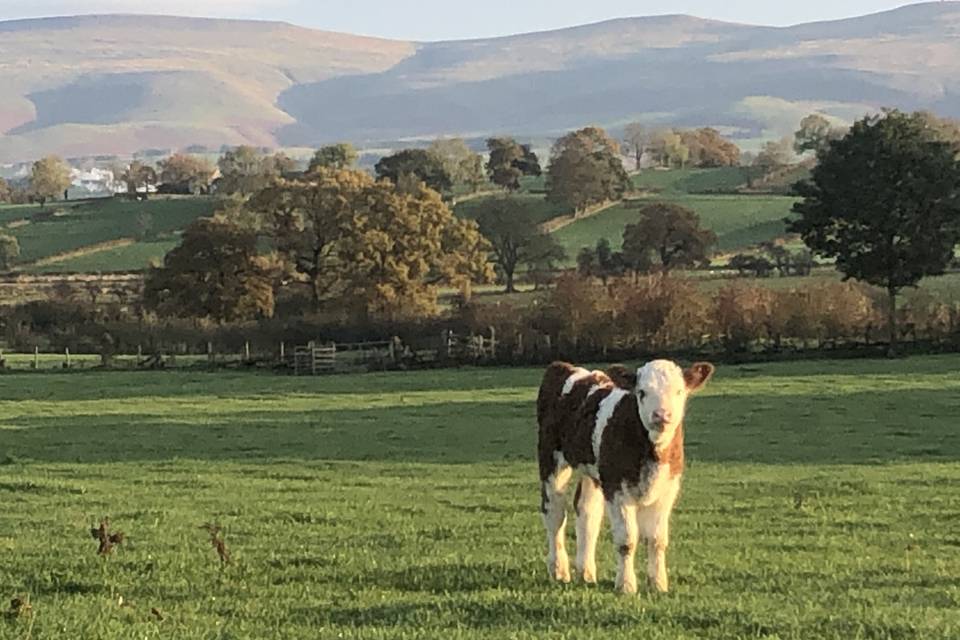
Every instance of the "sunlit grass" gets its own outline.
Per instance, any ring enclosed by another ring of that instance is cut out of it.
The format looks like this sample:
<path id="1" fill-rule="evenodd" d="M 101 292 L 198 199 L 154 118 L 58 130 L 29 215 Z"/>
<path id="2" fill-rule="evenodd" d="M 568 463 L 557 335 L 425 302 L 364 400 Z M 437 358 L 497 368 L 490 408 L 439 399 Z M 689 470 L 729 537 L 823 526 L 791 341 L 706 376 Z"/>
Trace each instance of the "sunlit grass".
<path id="1" fill-rule="evenodd" d="M 473 369 L 310 378 L 234 373 L 160 373 L 6 374 L 0 383 L 0 597 L 28 596 L 32 612 L 0 620 L 0 637 L 30 638 L 489 638 L 949 638 L 960 634 L 960 538 L 956 532 L 960 445 L 954 418 L 960 411 L 959 357 L 943 356 L 891 361 L 817 361 L 720 368 L 716 379 L 691 405 L 687 428 L 688 466 L 669 553 L 673 593 L 626 598 L 613 593 L 613 551 L 606 531 L 601 544 L 601 585 L 552 585 L 545 576 L 534 453 L 534 402 L 540 369 Z M 127 539 L 111 557 L 99 558 L 88 529 L 106 515 Z M 233 562 L 223 568 L 201 524 L 221 523 Z"/>

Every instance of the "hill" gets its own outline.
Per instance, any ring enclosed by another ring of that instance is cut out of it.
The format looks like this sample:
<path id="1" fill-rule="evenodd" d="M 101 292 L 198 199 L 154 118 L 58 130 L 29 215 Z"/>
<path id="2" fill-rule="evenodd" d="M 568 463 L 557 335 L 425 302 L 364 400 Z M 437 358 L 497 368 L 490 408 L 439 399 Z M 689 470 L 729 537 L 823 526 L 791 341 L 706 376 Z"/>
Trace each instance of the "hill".
<path id="1" fill-rule="evenodd" d="M 481 40 L 429 43 L 404 42 L 317 31 L 279 23 L 134 16 L 101 16 L 0 22 L 0 78 L 6 97 L 0 104 L 0 162 L 31 159 L 52 151 L 68 156 L 133 152 L 138 149 L 245 143 L 296 146 L 341 139 L 367 144 L 448 134 L 475 136 L 498 132 L 545 136 L 589 122 L 614 127 L 634 118 L 674 125 L 713 125 L 745 140 L 788 133 L 802 116 L 815 108 L 845 120 L 882 106 L 931 109 L 948 116 L 960 116 L 960 1 L 919 4 L 861 18 L 780 28 L 748 26 L 680 16 L 624 19 L 562 30 Z"/>

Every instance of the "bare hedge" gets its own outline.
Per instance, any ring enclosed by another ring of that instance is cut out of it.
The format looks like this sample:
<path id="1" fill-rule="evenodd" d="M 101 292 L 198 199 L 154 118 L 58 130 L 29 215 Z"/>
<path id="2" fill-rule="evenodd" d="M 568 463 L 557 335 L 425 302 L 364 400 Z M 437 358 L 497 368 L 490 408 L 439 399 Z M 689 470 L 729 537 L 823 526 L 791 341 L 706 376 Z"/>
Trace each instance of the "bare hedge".
<path id="1" fill-rule="evenodd" d="M 596 280 L 565 275 L 530 308 L 508 312 L 494 307 L 464 310 L 464 320 L 477 332 L 491 326 L 506 347 L 514 345 L 518 334 L 533 333 L 524 343 L 546 345 L 559 356 L 585 358 L 625 353 L 645 354 L 708 351 L 736 354 L 831 348 L 879 344 L 887 333 L 883 294 L 878 289 L 858 283 L 813 281 L 791 289 L 777 289 L 734 280 L 714 291 L 707 291 L 694 280 L 666 275 L 653 275 L 641 278 L 612 281 L 604 286 Z M 904 341 L 948 343 L 960 342 L 960 303 L 943 301 L 921 291 L 910 295 L 898 311 Z M 530 347 L 514 350 L 521 357 Z"/>

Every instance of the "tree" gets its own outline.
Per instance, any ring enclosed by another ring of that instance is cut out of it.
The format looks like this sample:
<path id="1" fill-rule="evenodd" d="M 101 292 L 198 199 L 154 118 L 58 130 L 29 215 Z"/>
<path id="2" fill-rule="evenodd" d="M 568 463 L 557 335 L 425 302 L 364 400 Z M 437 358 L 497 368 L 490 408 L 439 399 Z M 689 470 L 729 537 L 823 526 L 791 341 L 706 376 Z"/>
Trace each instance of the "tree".
<path id="1" fill-rule="evenodd" d="M 896 350 L 896 298 L 904 287 L 915 286 L 923 277 L 942 274 L 952 259 L 960 236 L 960 163 L 957 159 L 957 146 L 931 127 L 923 114 L 908 114 L 894 110 L 859 120 L 844 138 L 833 142 L 820 156 L 810 180 L 799 183 L 796 188 L 803 200 L 794 205 L 793 211 L 800 217 L 790 223 L 790 230 L 799 234 L 810 249 L 821 256 L 835 259 L 837 267 L 845 276 L 885 288 L 888 296 L 888 321 L 891 353 Z"/>
<path id="2" fill-rule="evenodd" d="M 378 181 L 365 187 L 355 208 L 362 214 L 355 218 L 359 223 L 341 249 L 348 282 L 348 300 L 362 301 L 364 314 L 391 320 L 436 314 L 438 286 L 442 284 L 464 288 L 471 282 L 485 282 L 492 279 L 492 268 L 488 261 L 490 246 L 480 233 L 475 222 L 456 218 L 438 193 L 422 184 L 418 191 L 400 191 L 388 182 Z"/>
<path id="3" fill-rule="evenodd" d="M 17 238 L 11 235 L 5 234 L 0 234 L 0 271 L 8 271 L 12 269 L 20 255 L 20 247 Z"/>
<path id="4" fill-rule="evenodd" d="M 318 168 L 330 169 L 350 169 L 355 165 L 358 159 L 358 155 L 357 151 L 353 145 L 349 143 L 338 143 L 336 144 L 324 146 L 317 150 L 310 162 L 308 172 L 315 172 Z"/>
<path id="5" fill-rule="evenodd" d="M 486 169 L 491 182 L 510 191 L 517 191 L 520 187 L 520 179 L 523 173 L 517 164 L 523 159 L 523 149 L 511 138 L 489 138 L 486 143 L 489 153 Z"/>
<path id="6" fill-rule="evenodd" d="M 559 269 L 559 264 L 567 258 L 566 250 L 549 234 L 539 233 L 533 237 L 523 250 L 522 262 L 528 267 L 528 275 L 534 284 L 535 290 L 539 289 L 541 285 L 548 283 L 552 277 Z"/>
<path id="7" fill-rule="evenodd" d="M 807 248 L 791 253 L 790 262 L 794 274 L 798 276 L 809 276 L 816 264 L 813 254 Z"/>
<path id="8" fill-rule="evenodd" d="M 754 160 L 754 165 L 762 171 L 763 175 L 767 175 L 777 170 L 790 164 L 793 159 L 792 144 L 790 138 L 784 138 L 777 141 L 770 141 L 766 142 Z"/>
<path id="9" fill-rule="evenodd" d="M 206 159 L 194 156 L 177 153 L 159 163 L 160 174 L 159 179 L 170 192 L 188 194 L 199 194 L 207 192 L 217 169 Z"/>
<path id="10" fill-rule="evenodd" d="M 521 145 L 512 138 L 506 137 L 490 138 L 486 142 L 489 153 L 486 169 L 491 182 L 510 191 L 516 191 L 520 189 L 520 179 L 524 176 L 541 176 L 542 170 L 538 158 L 529 145 Z"/>
<path id="11" fill-rule="evenodd" d="M 126 185 L 127 192 L 130 196 L 134 196 L 143 188 L 145 194 L 149 192 L 149 187 L 157 182 L 157 174 L 154 168 L 139 161 L 135 160 L 125 169 L 121 173 L 119 177 Z"/>
<path id="12" fill-rule="evenodd" d="M 486 180 L 482 157 L 471 150 L 462 138 L 443 138 L 432 141 L 428 151 L 439 160 L 450 177 L 453 185 L 466 188 L 470 192 L 476 192 Z"/>
<path id="13" fill-rule="evenodd" d="M 503 276 L 506 293 L 515 292 L 515 274 L 519 265 L 524 263 L 541 267 L 557 259 L 559 246 L 552 237 L 543 234 L 539 228 L 539 222 L 533 211 L 517 199 L 508 196 L 487 200 L 477 216 L 477 222 L 481 233 L 491 243 L 494 260 Z"/>
<path id="14" fill-rule="evenodd" d="M 388 181 L 376 181 L 362 171 L 320 169 L 301 180 L 279 180 L 253 197 L 246 206 L 262 212 L 269 222 L 271 240 L 290 269 L 310 285 L 316 305 L 334 301 L 340 310 L 391 318 L 415 316 L 436 310 L 437 285 L 444 283 L 459 287 L 472 280 L 486 281 L 492 274 L 487 258 L 489 247 L 473 222 L 456 219 L 437 193 L 420 183 L 401 189 Z"/>
<path id="15" fill-rule="evenodd" d="M 802 119 L 798 131 L 795 132 L 793 150 L 799 155 L 809 152 L 819 153 L 825 151 L 831 141 L 841 138 L 844 132 L 841 128 L 834 127 L 828 119 L 819 113 L 814 113 Z"/>
<path id="16" fill-rule="evenodd" d="M 789 275 L 792 264 L 792 253 L 780 242 L 772 241 L 761 243 L 760 246 L 769 258 L 771 262 L 776 268 L 780 276 L 784 277 Z"/>
<path id="17" fill-rule="evenodd" d="M 247 203 L 246 210 L 264 217 L 271 237 L 278 251 L 294 274 L 301 277 L 309 285 L 315 308 L 319 308 L 326 301 L 343 295 L 343 276 L 339 253 L 340 246 L 353 227 L 353 207 L 369 181 L 360 172 L 317 167 L 302 181 L 279 180 L 259 192 Z"/>
<path id="18" fill-rule="evenodd" d="M 11 201 L 12 197 L 12 191 L 9 185 L 6 180 L 0 177 L 0 203 L 7 203 Z"/>
<path id="19" fill-rule="evenodd" d="M 952 144 L 956 149 L 958 154 L 960 154 L 960 121 L 954 119 L 942 118 L 930 112 L 922 111 L 917 113 L 917 117 L 921 119 L 926 125 L 934 131 L 937 137 Z"/>
<path id="20" fill-rule="evenodd" d="M 277 178 L 280 174 L 275 158 L 265 156 L 258 150 L 250 146 L 239 146 L 224 153 L 219 160 L 218 164 L 221 175 L 218 184 L 218 192 L 228 195 L 238 195 L 245 198 L 262 189 L 273 180 Z"/>
<path id="21" fill-rule="evenodd" d="M 624 132 L 624 146 L 629 151 L 633 158 L 635 163 L 635 170 L 640 171 L 642 167 L 642 160 L 645 153 L 650 142 L 650 137 L 646 128 L 640 122 L 634 122 L 627 125 Z"/>
<path id="22" fill-rule="evenodd" d="M 522 157 L 518 160 L 514 161 L 514 166 L 521 171 L 522 175 L 527 176 L 533 176 L 538 177 L 542 175 L 542 169 L 538 157 L 529 144 L 521 144 Z"/>
<path id="23" fill-rule="evenodd" d="M 622 252 L 614 252 L 607 238 L 600 238 L 593 248 L 583 247 L 577 257 L 578 272 L 581 276 L 600 278 L 606 286 L 608 278 L 622 276 L 628 269 L 625 257 Z"/>
<path id="24" fill-rule="evenodd" d="M 774 267 L 773 263 L 765 257 L 741 253 L 734 256 L 729 260 L 729 266 L 738 271 L 740 276 L 752 275 L 758 278 L 764 278 L 769 277 Z"/>
<path id="25" fill-rule="evenodd" d="M 31 193 L 39 202 L 42 209 L 47 200 L 59 197 L 71 184 L 71 169 L 63 160 L 56 156 L 48 156 L 32 164 L 30 183 Z"/>
<path id="26" fill-rule="evenodd" d="M 630 179 L 620 160 L 618 145 L 601 128 L 589 127 L 561 137 L 553 146 L 546 184 L 548 201 L 571 207 L 576 215 L 592 205 L 622 198 L 630 185 Z"/>
<path id="27" fill-rule="evenodd" d="M 684 143 L 680 134 L 671 129 L 658 129 L 650 132 L 647 147 L 658 166 L 665 167 L 684 166 L 689 158 L 690 150 Z"/>
<path id="28" fill-rule="evenodd" d="M 731 166 L 738 166 L 740 159 L 740 149 L 733 143 L 722 137 L 717 130 L 708 127 L 680 132 L 681 144 L 689 149 L 689 162 L 697 167 L 708 168 Z"/>
<path id="29" fill-rule="evenodd" d="M 399 185 L 404 177 L 415 176 L 417 180 L 424 183 L 430 188 L 438 192 L 448 192 L 453 184 L 451 176 L 447 171 L 442 161 L 434 155 L 423 149 L 407 149 L 381 159 L 375 166 L 376 176 L 380 179 L 388 179 L 395 185 Z"/>
<path id="30" fill-rule="evenodd" d="M 267 173 L 273 176 L 285 176 L 297 171 L 297 162 L 282 151 L 266 158 L 267 168 Z"/>
<path id="31" fill-rule="evenodd" d="M 144 297 L 145 307 L 163 316 L 208 318 L 220 323 L 272 316 L 274 307 L 274 279 L 268 259 L 258 254 L 256 234 L 222 218 L 199 218 L 184 231 L 180 245 L 165 255 L 163 267 L 151 269 L 145 280 Z"/>
<path id="32" fill-rule="evenodd" d="M 639 222 L 626 226 L 623 235 L 623 252 L 626 263 L 636 270 L 633 265 L 658 265 L 664 271 L 707 263 L 710 248 L 718 239 L 713 231 L 701 228 L 699 216 L 691 209 L 672 203 L 655 203 L 643 207 L 639 213 Z"/>
<path id="33" fill-rule="evenodd" d="M 582 247 L 576 256 L 577 270 L 578 274 L 583 277 L 595 277 L 599 271 L 598 266 L 597 255 L 595 249 L 590 247 Z"/>

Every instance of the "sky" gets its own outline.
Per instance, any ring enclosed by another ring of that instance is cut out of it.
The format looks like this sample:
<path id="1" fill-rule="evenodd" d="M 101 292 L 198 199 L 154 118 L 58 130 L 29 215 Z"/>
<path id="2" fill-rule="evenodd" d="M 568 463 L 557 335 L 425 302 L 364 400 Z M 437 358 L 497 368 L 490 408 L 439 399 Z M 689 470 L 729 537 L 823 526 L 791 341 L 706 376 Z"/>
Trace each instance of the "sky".
<path id="1" fill-rule="evenodd" d="M 728 21 L 777 26 L 856 16 L 891 9 L 911 3 L 904 0 L 695 0 L 482 0 L 231 0 L 0 0 L 0 20 L 48 16 L 100 13 L 161 13 L 175 15 L 281 20 L 307 27 L 392 38 L 424 41 L 486 37 L 572 26 L 614 18 L 679 13 Z"/>

